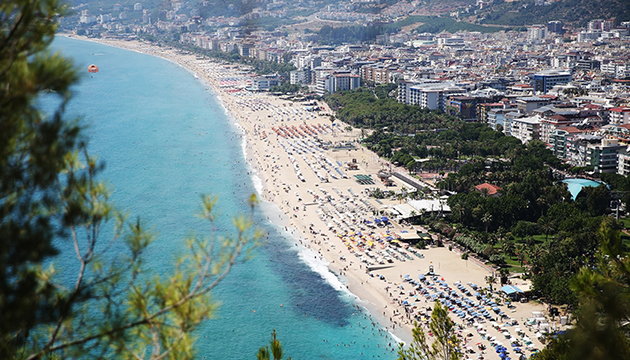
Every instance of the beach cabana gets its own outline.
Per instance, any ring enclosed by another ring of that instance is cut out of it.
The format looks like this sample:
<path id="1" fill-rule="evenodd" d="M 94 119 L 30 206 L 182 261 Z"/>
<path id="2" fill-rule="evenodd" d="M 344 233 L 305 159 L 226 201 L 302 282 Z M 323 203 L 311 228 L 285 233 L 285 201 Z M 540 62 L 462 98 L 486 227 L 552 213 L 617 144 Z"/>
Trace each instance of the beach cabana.
<path id="1" fill-rule="evenodd" d="M 506 285 L 501 288 L 501 291 L 511 298 L 516 298 L 520 297 L 523 293 L 523 291 L 517 287 L 512 285 Z"/>

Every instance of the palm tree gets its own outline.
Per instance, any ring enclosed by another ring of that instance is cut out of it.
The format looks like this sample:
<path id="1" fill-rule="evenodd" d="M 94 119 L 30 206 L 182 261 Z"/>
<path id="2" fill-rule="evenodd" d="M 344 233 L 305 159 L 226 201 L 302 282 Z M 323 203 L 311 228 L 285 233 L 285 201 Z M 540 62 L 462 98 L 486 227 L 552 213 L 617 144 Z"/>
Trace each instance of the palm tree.
<path id="1" fill-rule="evenodd" d="M 536 199 L 536 202 L 538 206 L 539 206 L 541 211 L 541 215 L 540 216 L 542 217 L 544 213 L 544 207 L 546 204 L 546 200 L 544 197 L 540 197 Z"/>
<path id="2" fill-rule="evenodd" d="M 509 240 L 505 240 L 501 242 L 502 253 L 507 254 L 511 258 L 514 254 L 515 250 L 515 246 L 513 242 Z"/>
<path id="3" fill-rule="evenodd" d="M 492 223 L 493 219 L 492 215 L 488 212 L 486 212 L 483 216 L 481 220 L 485 227 L 485 230 L 487 233 L 489 224 Z"/>
<path id="4" fill-rule="evenodd" d="M 464 211 L 463 207 L 460 203 L 456 203 L 453 207 L 452 209 L 457 216 L 457 219 L 455 219 L 461 223 L 463 223 L 463 211 Z"/>
<path id="5" fill-rule="evenodd" d="M 499 226 L 499 227 L 496 231 L 496 236 L 498 240 L 498 241 L 502 241 L 505 237 L 507 235 L 507 231 L 506 230 L 503 226 Z"/>
<path id="6" fill-rule="evenodd" d="M 494 275 L 490 275 L 485 277 L 486 282 L 490 288 L 490 291 L 493 291 L 493 284 L 497 283 L 496 282 L 496 277 Z"/>
<path id="7" fill-rule="evenodd" d="M 525 246 L 522 244 L 517 244 L 515 247 L 516 254 L 522 268 L 524 260 L 526 259 L 525 254 Z"/>
<path id="8" fill-rule="evenodd" d="M 554 223 L 549 217 L 545 216 L 538 219 L 538 225 L 543 233 L 546 235 L 545 242 L 549 241 L 548 240 L 548 236 L 554 232 L 555 230 Z"/>

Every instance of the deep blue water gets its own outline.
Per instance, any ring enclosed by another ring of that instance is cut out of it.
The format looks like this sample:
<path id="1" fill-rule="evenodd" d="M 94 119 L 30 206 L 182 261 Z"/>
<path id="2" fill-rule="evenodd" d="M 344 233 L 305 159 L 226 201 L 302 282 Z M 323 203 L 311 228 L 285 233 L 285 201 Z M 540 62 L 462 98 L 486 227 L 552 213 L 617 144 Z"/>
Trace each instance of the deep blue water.
<path id="1" fill-rule="evenodd" d="M 244 163 L 239 132 L 229 121 L 224 111 L 204 85 L 179 66 L 162 59 L 98 44 L 59 37 L 52 46 L 74 60 L 83 75 L 68 110 L 71 115 L 81 116 L 89 142 L 89 151 L 107 164 L 101 176 L 108 180 L 113 191 L 112 201 L 133 218 L 139 216 L 159 235 L 145 256 L 147 266 L 158 274 L 168 273 L 176 253 L 183 251 L 183 239 L 190 234 L 209 235 L 211 228 L 193 215 L 200 211 L 200 194 L 216 194 L 220 196 L 219 208 L 222 215 L 216 226 L 220 233 L 229 233 L 231 216 L 248 211 L 246 200 L 255 190 Z M 237 266 L 212 294 L 221 305 L 214 318 L 203 324 L 197 332 L 197 351 L 199 359 L 253 359 L 259 347 L 267 344 L 272 330 L 276 329 L 287 355 L 296 359 L 394 359 L 395 353 L 383 349 L 392 339 L 372 326 L 372 318 L 363 310 L 355 308 L 351 295 L 336 289 L 322 278 L 322 264 L 308 264 L 302 259 L 308 255 L 266 220 L 266 213 L 259 209 L 254 219 L 268 234 L 265 245 L 256 250 L 253 259 Z M 61 273 L 72 270 L 72 252 L 64 252 L 57 263 Z M 100 72 L 91 76 L 86 70 L 89 64 L 99 65 Z M 70 245 L 61 241 L 61 248 Z M 121 249 L 113 248 L 112 255 Z"/>

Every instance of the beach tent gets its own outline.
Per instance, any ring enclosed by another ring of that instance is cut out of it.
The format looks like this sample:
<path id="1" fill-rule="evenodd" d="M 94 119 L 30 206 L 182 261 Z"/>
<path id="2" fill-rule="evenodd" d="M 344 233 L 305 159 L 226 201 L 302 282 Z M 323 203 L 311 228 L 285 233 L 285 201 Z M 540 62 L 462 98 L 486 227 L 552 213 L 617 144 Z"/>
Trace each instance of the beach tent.
<path id="1" fill-rule="evenodd" d="M 506 285 L 501 288 L 501 289 L 505 294 L 510 295 L 523 293 L 523 291 L 517 287 L 512 285 Z"/>
<path id="2" fill-rule="evenodd" d="M 511 298 L 515 299 L 516 298 L 520 297 L 524 292 L 522 290 L 515 286 L 511 285 L 506 285 L 501 288 L 501 291 Z"/>

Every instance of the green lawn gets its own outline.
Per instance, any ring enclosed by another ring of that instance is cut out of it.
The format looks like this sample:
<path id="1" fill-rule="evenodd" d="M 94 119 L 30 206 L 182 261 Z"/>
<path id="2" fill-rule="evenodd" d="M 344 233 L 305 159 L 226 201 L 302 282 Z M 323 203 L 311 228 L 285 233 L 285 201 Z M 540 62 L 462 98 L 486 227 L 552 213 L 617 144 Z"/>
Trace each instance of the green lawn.
<path id="1" fill-rule="evenodd" d="M 524 268 L 520 266 L 520 262 L 517 260 L 512 259 L 506 256 L 504 259 L 505 263 L 509 265 L 510 266 L 506 268 L 511 272 L 516 273 L 522 273 L 526 270 Z"/>
<path id="2" fill-rule="evenodd" d="M 536 243 L 541 244 L 545 243 L 545 239 L 548 238 L 552 238 L 553 236 L 554 235 L 547 236 L 543 234 L 539 234 L 541 235 L 534 235 L 533 237 L 536 242 Z"/>

